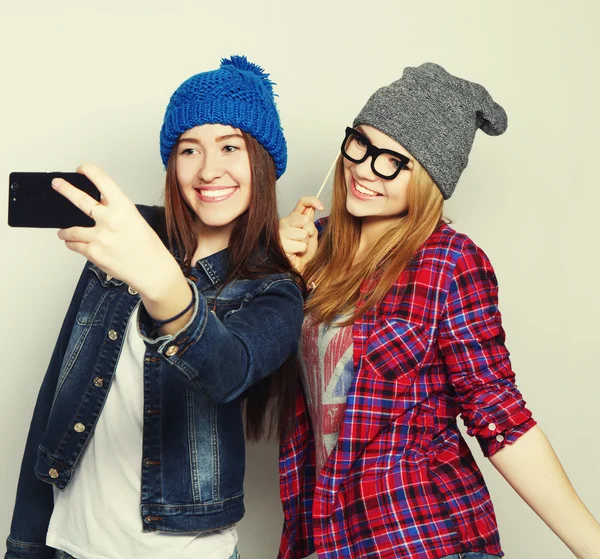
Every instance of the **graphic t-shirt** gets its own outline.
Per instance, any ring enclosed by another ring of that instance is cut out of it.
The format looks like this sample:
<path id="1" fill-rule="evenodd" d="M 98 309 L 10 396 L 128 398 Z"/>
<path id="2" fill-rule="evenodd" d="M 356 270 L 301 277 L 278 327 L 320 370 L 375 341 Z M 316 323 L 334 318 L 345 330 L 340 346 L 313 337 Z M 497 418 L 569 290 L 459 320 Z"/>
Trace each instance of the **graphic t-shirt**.
<path id="1" fill-rule="evenodd" d="M 331 324 L 316 324 L 312 315 L 308 315 L 303 324 L 299 350 L 299 355 L 302 367 L 302 383 L 306 395 L 316 446 L 317 472 L 320 473 L 326 461 L 337 442 L 347 399 L 354 377 L 352 326 L 339 327 L 337 323 L 346 317 L 340 317 Z"/>

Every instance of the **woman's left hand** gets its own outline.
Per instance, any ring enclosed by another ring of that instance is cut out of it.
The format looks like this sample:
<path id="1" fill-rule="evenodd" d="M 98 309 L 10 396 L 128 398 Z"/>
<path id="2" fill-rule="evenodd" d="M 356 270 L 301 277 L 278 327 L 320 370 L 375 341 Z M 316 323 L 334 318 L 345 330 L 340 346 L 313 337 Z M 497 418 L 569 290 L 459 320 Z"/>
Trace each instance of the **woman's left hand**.
<path id="1" fill-rule="evenodd" d="M 178 265 L 158 236 L 141 215 L 135 206 L 125 195 L 114 181 L 101 169 L 91 164 L 84 164 L 76 170 L 86 176 L 96 185 L 102 196 L 100 203 L 63 179 L 54 179 L 51 186 L 96 222 L 94 227 L 75 227 L 59 230 L 58 236 L 70 250 L 80 253 L 107 273 L 125 282 L 135 288 L 140 294 L 152 297 L 160 290 L 161 279 L 168 281 L 172 279 L 172 274 L 182 274 Z"/>

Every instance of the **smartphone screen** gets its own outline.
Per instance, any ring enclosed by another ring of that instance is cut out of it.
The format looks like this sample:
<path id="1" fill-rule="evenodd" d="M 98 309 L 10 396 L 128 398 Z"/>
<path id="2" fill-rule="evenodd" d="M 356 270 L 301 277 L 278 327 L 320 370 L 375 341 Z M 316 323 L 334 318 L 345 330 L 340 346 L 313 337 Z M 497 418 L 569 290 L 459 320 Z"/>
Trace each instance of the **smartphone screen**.
<path id="1" fill-rule="evenodd" d="M 66 228 L 74 226 L 82 226 L 89 227 L 94 225 L 94 221 L 87 215 L 52 188 L 51 181 L 57 177 L 63 178 L 74 186 L 82 190 L 100 202 L 100 193 L 94 184 L 83 174 L 72 172 L 12 172 L 9 177 L 9 184 L 8 225 L 13 227 L 48 228 Z"/>

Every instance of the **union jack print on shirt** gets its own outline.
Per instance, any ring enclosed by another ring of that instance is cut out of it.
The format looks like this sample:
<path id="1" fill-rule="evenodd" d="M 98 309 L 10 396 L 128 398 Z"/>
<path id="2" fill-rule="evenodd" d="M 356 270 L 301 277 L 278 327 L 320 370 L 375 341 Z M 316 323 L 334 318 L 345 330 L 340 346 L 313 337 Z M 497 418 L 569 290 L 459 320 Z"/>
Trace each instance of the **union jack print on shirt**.
<path id="1" fill-rule="evenodd" d="M 315 435 L 317 458 L 317 470 L 319 473 L 338 440 L 339 430 L 346 405 L 347 395 L 354 379 L 352 326 L 342 327 L 332 324 L 318 324 L 310 314 L 304 321 L 300 345 L 300 354 L 302 366 L 302 381 L 308 404 L 310 417 Z"/>

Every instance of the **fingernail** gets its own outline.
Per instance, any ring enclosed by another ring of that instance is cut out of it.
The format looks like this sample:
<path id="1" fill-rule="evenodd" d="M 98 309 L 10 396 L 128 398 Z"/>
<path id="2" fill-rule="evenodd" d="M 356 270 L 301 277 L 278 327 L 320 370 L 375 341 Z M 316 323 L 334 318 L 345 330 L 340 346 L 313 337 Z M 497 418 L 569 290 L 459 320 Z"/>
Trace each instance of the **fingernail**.
<path id="1" fill-rule="evenodd" d="M 51 184 L 54 189 L 59 188 L 60 184 L 60 179 L 56 178 L 51 181 Z"/>

